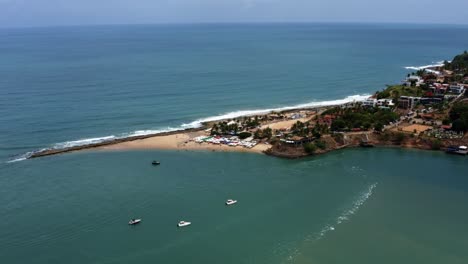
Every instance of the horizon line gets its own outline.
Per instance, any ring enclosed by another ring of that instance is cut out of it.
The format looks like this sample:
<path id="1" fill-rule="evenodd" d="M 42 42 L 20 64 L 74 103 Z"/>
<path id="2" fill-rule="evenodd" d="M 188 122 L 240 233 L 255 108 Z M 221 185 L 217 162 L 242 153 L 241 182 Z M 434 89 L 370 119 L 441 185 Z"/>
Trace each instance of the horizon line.
<path id="1" fill-rule="evenodd" d="M 354 25 L 403 25 L 426 26 L 453 26 L 468 27 L 468 23 L 445 23 L 423 22 L 398 22 L 376 21 L 202 21 L 198 22 L 159 22 L 137 23 L 107 23 L 85 24 L 75 24 L 53 25 L 45 25 L 13 26 L 0 26 L 0 29 L 23 29 L 46 28 L 86 27 L 105 26 L 149 26 L 194 25 L 261 25 L 276 24 L 280 25 L 295 24 L 334 24 L 341 25 L 345 24 Z"/>

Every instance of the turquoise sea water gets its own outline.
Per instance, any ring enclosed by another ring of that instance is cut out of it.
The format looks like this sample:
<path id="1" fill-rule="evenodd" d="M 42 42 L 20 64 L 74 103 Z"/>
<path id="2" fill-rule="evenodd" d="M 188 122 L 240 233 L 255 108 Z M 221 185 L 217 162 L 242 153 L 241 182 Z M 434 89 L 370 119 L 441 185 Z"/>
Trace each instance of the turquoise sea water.
<path id="1" fill-rule="evenodd" d="M 266 263 L 466 263 L 468 257 L 467 200 L 468 179 L 466 173 L 468 166 L 464 157 L 450 156 L 440 153 L 391 149 L 356 149 L 337 152 L 324 156 L 299 160 L 283 160 L 255 154 L 233 153 L 152 151 L 142 152 L 84 152 L 17 163 L 4 169 L 0 181 L 2 202 L 0 206 L 3 218 L 0 224 L 0 256 L 9 263 Z M 126 222 L 132 217 L 140 217 L 144 220 L 139 226 L 129 227 Z M 182 219 L 193 222 L 189 228 L 178 229 L 175 224 Z M 155 157 L 163 161 L 161 167 L 152 167 L 148 162 Z M 229 198 L 238 199 L 238 204 L 227 208 L 223 202 Z"/>
<path id="2" fill-rule="evenodd" d="M 386 263 L 466 263 L 468 242 L 467 221 L 468 183 L 466 158 L 437 153 L 395 149 L 347 150 L 300 160 L 284 160 L 255 154 L 231 153 L 155 151 L 123 152 L 84 152 L 14 162 L 26 153 L 44 148 L 65 146 L 137 134 L 195 126 L 202 120 L 303 104 L 316 105 L 356 99 L 400 80 L 409 71 L 404 67 L 434 64 L 468 48 L 468 28 L 461 26 L 302 24 L 109 26 L 17 29 L 0 29 L 0 244 L 1 263 Z M 127 221 L 134 216 L 144 218 L 141 225 L 129 228 Z M 192 227 L 178 230 L 175 224 L 180 220 L 193 221 Z M 227 208 L 223 202 L 229 198 L 239 199 L 238 205 Z M 155 168 L 148 164 L 153 159 L 162 160 L 162 166 Z"/>
<path id="3" fill-rule="evenodd" d="M 0 29 L 0 124 L 0 160 L 15 159 L 28 152 L 44 148 L 81 144 L 92 141 L 178 128 L 198 125 L 197 120 L 222 116 L 233 116 L 253 110 L 277 108 L 345 99 L 354 100 L 348 96 L 369 94 L 381 89 L 387 84 L 398 82 L 409 72 L 403 67 L 433 64 L 452 57 L 468 47 L 468 27 L 454 26 L 308 24 L 250 24 L 232 25 L 217 25 L 106 26 L 20 29 Z"/>

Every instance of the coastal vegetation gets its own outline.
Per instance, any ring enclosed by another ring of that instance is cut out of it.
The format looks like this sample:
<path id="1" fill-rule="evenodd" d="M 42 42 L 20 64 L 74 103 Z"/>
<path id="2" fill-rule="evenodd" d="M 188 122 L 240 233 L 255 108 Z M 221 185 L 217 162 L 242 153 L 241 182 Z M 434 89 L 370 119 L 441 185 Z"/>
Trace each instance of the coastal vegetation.
<path id="1" fill-rule="evenodd" d="M 451 123 L 452 121 L 452 129 L 455 131 L 460 132 L 464 132 L 468 131 L 468 103 L 462 102 L 453 105 L 449 113 L 449 119 Z"/>
<path id="2" fill-rule="evenodd" d="M 444 61 L 444 69 L 455 71 L 460 74 L 468 74 L 468 51 L 465 51 L 461 54 L 457 55 L 453 58 L 451 62 Z"/>
<path id="3" fill-rule="evenodd" d="M 269 139 L 273 136 L 273 132 L 271 128 L 268 127 L 264 129 L 257 129 L 254 134 L 254 138 L 259 139 L 265 139 L 263 138 Z"/>
<path id="4" fill-rule="evenodd" d="M 372 128 L 379 131 L 383 128 L 383 126 L 395 121 L 399 118 L 399 115 L 391 110 L 373 107 L 363 107 L 359 104 L 349 108 L 336 107 L 328 110 L 323 113 L 324 116 L 329 115 L 333 116 L 333 120 L 330 127 L 331 131 L 341 131 L 364 130 L 368 130 Z"/>
<path id="5" fill-rule="evenodd" d="M 248 138 L 252 136 L 252 133 L 244 131 L 244 132 L 239 133 L 238 136 L 240 139 L 244 139 Z"/>
<path id="6" fill-rule="evenodd" d="M 327 125 L 321 124 L 317 122 L 313 125 L 313 123 L 311 122 L 305 122 L 297 121 L 290 129 L 291 133 L 290 136 L 294 136 L 307 137 L 312 136 L 316 138 L 320 138 L 322 134 L 327 134 L 329 133 L 329 129 Z"/>
<path id="7" fill-rule="evenodd" d="M 422 96 L 425 91 L 424 87 L 416 87 L 416 86 L 413 81 L 413 83 L 412 84 L 408 86 L 404 85 L 388 85 L 387 88 L 382 91 L 380 91 L 376 92 L 376 98 L 379 99 L 391 98 L 392 99 L 396 102 L 400 96 Z"/>
<path id="8" fill-rule="evenodd" d="M 241 132 L 247 129 L 254 129 L 258 127 L 261 123 L 260 116 L 255 116 L 253 117 L 244 117 L 240 119 L 221 121 L 213 124 L 211 130 L 211 135 L 236 135 Z M 242 134 L 245 135 L 247 134 Z"/>
<path id="9" fill-rule="evenodd" d="M 239 127 L 237 123 L 231 123 L 231 124 L 225 121 L 223 122 L 215 123 L 212 128 L 211 131 L 211 135 L 215 135 L 232 134 L 237 134 Z"/>
<path id="10" fill-rule="evenodd" d="M 307 143 L 305 144 L 304 145 L 304 151 L 308 154 L 314 154 L 316 152 L 317 148 L 317 146 L 313 143 Z"/>
<path id="11" fill-rule="evenodd" d="M 400 84 L 389 85 L 364 102 L 349 103 L 344 105 L 329 108 L 308 121 L 304 122 L 298 121 L 292 125 L 288 132 L 284 134 L 284 140 L 276 142 L 270 152 L 277 156 L 294 157 L 321 153 L 341 147 L 354 146 L 393 145 L 426 149 L 439 150 L 454 144 L 463 145 L 467 144 L 464 134 L 468 129 L 468 100 L 463 101 L 466 88 L 462 82 L 468 83 L 468 53 L 464 53 L 453 58 L 452 63 L 421 70 L 408 74 L 406 80 Z M 327 141 L 321 140 L 325 136 Z"/>

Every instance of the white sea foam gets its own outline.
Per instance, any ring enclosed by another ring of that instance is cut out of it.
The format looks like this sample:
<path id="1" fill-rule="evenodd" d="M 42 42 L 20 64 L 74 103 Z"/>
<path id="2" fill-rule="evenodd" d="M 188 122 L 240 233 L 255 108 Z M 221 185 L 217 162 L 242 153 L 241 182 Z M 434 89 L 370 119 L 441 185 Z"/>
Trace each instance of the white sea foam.
<path id="1" fill-rule="evenodd" d="M 320 239 L 325 236 L 327 232 L 334 231 L 336 227 L 336 226 L 344 222 L 349 220 L 351 216 L 355 214 L 364 203 L 370 198 L 373 193 L 374 189 L 377 185 L 377 183 L 375 183 L 370 185 L 367 189 L 360 194 L 358 198 L 354 201 L 352 205 L 348 208 L 338 217 L 330 224 L 328 224 L 321 230 L 316 238 L 316 239 Z"/>
<path id="2" fill-rule="evenodd" d="M 8 160 L 7 163 L 10 163 L 22 161 L 27 159 L 31 154 L 27 155 L 28 154 L 23 154 L 25 155 L 22 155 L 18 157 L 11 160 Z"/>
<path id="3" fill-rule="evenodd" d="M 33 155 L 34 153 L 46 150 L 47 149 L 40 149 L 42 150 L 28 152 L 21 155 L 15 157 L 10 160 L 9 160 L 5 163 L 12 163 L 22 161 L 27 159 Z"/>
<path id="4" fill-rule="evenodd" d="M 175 131 L 183 129 L 181 128 L 175 128 L 169 127 L 165 129 L 149 130 L 140 130 L 136 131 L 126 134 L 119 136 L 119 138 L 125 138 L 130 137 L 141 136 L 157 134 Z"/>
<path id="5" fill-rule="evenodd" d="M 439 67 L 440 67 L 444 65 L 444 61 L 437 61 L 439 62 L 435 62 L 432 64 L 420 66 L 407 66 L 403 68 L 410 70 L 414 70 L 416 71 L 425 69 L 426 71 L 435 73 L 439 73 L 439 71 L 433 70 L 428 68 Z"/>
<path id="6" fill-rule="evenodd" d="M 293 109 L 319 107 L 337 105 L 353 102 L 363 101 L 371 95 L 353 95 L 342 99 L 325 101 L 320 101 L 282 107 L 266 109 L 243 110 L 226 113 L 227 114 L 218 115 L 200 119 L 187 124 L 183 124 L 179 127 L 168 127 L 164 129 L 150 130 L 139 130 L 118 135 L 113 135 L 101 137 L 87 138 L 53 144 L 49 149 L 61 149 L 80 146 L 83 146 L 100 143 L 131 137 L 149 135 L 161 133 L 201 127 L 204 122 L 216 121 L 219 120 L 236 118 L 242 116 L 250 116 L 264 114 L 276 111 L 295 110 Z M 15 162 L 25 160 L 35 153 L 46 150 L 46 149 L 30 152 L 17 157 L 7 162 Z"/>
<path id="7" fill-rule="evenodd" d="M 107 141 L 111 141 L 117 138 L 113 135 L 109 136 L 92 138 L 81 139 L 77 140 L 64 142 L 60 143 L 57 143 L 52 146 L 52 149 L 60 149 L 73 147 L 78 146 L 89 145 Z"/>
<path id="8" fill-rule="evenodd" d="M 349 96 L 343 99 L 324 101 L 312 102 L 290 106 L 281 107 L 275 108 L 263 109 L 245 110 L 230 112 L 225 114 L 214 116 L 209 117 L 197 120 L 187 124 L 182 125 L 183 128 L 196 128 L 201 126 L 203 122 L 208 122 L 236 118 L 242 116 L 251 116 L 265 114 L 276 111 L 282 111 L 298 109 L 305 108 L 309 108 L 329 106 L 345 104 L 346 103 L 363 101 L 370 97 L 369 93 L 364 95 L 355 95 Z"/>

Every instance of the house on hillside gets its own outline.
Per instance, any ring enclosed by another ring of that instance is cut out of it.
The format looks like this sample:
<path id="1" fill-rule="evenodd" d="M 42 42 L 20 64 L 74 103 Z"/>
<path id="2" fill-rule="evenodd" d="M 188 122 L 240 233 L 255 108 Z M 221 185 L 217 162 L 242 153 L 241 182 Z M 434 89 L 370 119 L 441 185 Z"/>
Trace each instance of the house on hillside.
<path id="1" fill-rule="evenodd" d="M 377 103 L 377 99 L 371 98 L 369 98 L 367 99 L 362 102 L 362 106 L 367 107 L 375 107 Z"/>
<path id="2" fill-rule="evenodd" d="M 424 105 L 436 103 L 441 103 L 443 101 L 444 97 L 425 97 L 420 99 L 420 103 Z"/>
<path id="3" fill-rule="evenodd" d="M 447 92 L 448 86 L 440 83 L 435 83 L 429 86 L 429 90 L 435 95 L 443 95 Z"/>
<path id="4" fill-rule="evenodd" d="M 378 101 L 377 99 L 376 105 L 379 107 L 391 107 L 395 105 L 396 104 L 394 104 L 392 99 L 379 99 Z"/>
<path id="5" fill-rule="evenodd" d="M 465 90 L 464 85 L 460 84 L 453 84 L 449 86 L 448 92 L 456 94 L 461 94 L 465 92 Z"/>
<path id="6" fill-rule="evenodd" d="M 410 75 L 410 76 L 406 78 L 406 80 L 402 83 L 406 86 L 411 86 L 413 83 L 415 86 L 419 86 L 425 81 L 420 76 L 414 75 Z"/>
<path id="7" fill-rule="evenodd" d="M 400 97 L 398 100 L 398 107 L 404 109 L 413 109 L 420 100 L 422 98 L 418 97 L 404 96 L 400 96 Z"/>

